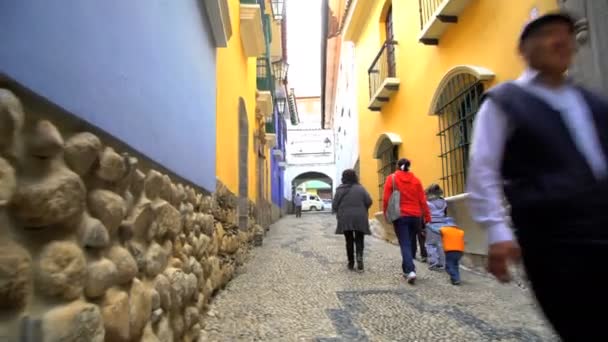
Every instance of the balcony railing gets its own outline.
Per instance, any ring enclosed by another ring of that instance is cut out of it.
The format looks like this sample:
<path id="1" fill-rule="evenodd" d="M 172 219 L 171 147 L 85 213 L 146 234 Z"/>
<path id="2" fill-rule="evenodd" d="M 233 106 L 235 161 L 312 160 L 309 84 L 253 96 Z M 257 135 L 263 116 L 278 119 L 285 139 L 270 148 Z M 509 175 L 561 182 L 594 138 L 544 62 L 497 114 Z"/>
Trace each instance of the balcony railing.
<path id="1" fill-rule="evenodd" d="M 257 89 L 261 91 L 272 91 L 274 83 L 270 65 L 268 57 L 258 57 L 256 64 L 256 77 Z"/>
<path id="2" fill-rule="evenodd" d="M 389 96 L 399 88 L 399 80 L 396 76 L 396 69 L 395 48 L 398 42 L 394 41 L 388 41 L 383 44 L 368 70 L 369 82 L 369 90 L 370 102 L 369 109 L 377 111 L 381 109 L 383 103 L 388 102 Z"/>
<path id="3" fill-rule="evenodd" d="M 434 18 L 435 13 L 440 5 L 445 0 L 419 0 L 420 16 L 420 21 L 421 31 L 426 26 L 428 22 Z"/>
<path id="4" fill-rule="evenodd" d="M 275 124 L 274 117 L 272 117 L 272 118 L 265 122 L 265 132 L 269 134 L 276 134 Z"/>
<path id="5" fill-rule="evenodd" d="M 458 23 L 458 18 L 469 4 L 471 0 L 419 0 L 419 6 L 421 33 L 419 39 L 420 42 L 427 45 L 438 45 L 440 39 L 449 26 Z"/>
<path id="6" fill-rule="evenodd" d="M 290 114 L 290 118 L 292 125 L 298 125 L 300 121 L 299 119 L 299 115 L 296 101 L 295 92 L 293 88 L 291 88 L 288 95 L 288 106 Z"/>

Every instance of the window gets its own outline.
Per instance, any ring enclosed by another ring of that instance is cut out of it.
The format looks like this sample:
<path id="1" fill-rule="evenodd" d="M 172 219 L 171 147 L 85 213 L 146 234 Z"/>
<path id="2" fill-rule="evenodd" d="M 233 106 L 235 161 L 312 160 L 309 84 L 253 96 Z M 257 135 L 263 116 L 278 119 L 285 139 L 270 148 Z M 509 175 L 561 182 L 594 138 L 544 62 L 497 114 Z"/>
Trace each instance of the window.
<path id="1" fill-rule="evenodd" d="M 396 77 L 395 48 L 393 44 L 388 44 L 386 48 L 387 48 L 388 72 L 388 77 Z M 385 26 L 386 42 L 393 42 L 394 40 L 393 22 L 392 11 L 392 6 L 390 6 L 388 10 L 386 15 Z"/>
<path id="2" fill-rule="evenodd" d="M 396 163 L 398 159 L 398 147 L 394 145 L 389 139 L 385 139 L 380 146 L 378 154 L 378 161 L 379 169 L 378 167 L 379 190 L 379 206 L 381 211 L 383 207 L 383 200 L 384 184 L 387 177 L 396 170 Z"/>
<path id="3" fill-rule="evenodd" d="M 484 88 L 480 80 L 471 74 L 458 74 L 448 82 L 439 97 L 436 113 L 439 117 L 439 131 L 438 135 L 440 139 L 442 170 L 442 180 L 444 191 L 451 196 L 461 194 L 465 192 L 466 173 L 468 164 L 468 155 L 474 117 L 479 107 Z"/>

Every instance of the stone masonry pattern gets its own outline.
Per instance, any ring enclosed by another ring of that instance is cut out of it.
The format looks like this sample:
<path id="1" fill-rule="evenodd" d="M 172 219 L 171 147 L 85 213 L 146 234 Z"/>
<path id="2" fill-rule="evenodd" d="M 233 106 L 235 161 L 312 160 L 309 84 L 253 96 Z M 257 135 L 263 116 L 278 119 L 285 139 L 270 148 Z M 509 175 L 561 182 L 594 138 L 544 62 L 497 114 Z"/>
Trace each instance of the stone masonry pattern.
<path id="1" fill-rule="evenodd" d="M 107 146 L 93 133 L 82 132 L 65 136 L 47 119 L 28 124 L 20 101 L 10 90 L 0 89 L 0 341 L 98 342 L 103 341 L 193 341 L 201 339 L 204 314 L 213 295 L 228 283 L 252 244 L 260 244 L 265 230 L 255 223 L 254 207 L 251 202 L 246 230 L 238 230 L 236 219 L 236 197 L 220 184 L 213 196 L 205 196 L 192 187 L 174 183 L 169 176 L 153 170 L 142 171 L 136 158 Z"/>

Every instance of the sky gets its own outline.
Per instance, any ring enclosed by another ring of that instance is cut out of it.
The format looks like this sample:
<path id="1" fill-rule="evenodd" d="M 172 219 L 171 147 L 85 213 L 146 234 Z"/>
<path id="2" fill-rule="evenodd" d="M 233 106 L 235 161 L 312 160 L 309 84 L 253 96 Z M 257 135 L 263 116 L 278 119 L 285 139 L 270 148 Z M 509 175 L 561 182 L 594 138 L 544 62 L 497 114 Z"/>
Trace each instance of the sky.
<path id="1" fill-rule="evenodd" d="M 289 69 L 289 86 L 295 89 L 295 93 L 297 97 L 308 96 L 320 96 L 321 88 L 321 0 L 286 0 L 287 42 Z"/>

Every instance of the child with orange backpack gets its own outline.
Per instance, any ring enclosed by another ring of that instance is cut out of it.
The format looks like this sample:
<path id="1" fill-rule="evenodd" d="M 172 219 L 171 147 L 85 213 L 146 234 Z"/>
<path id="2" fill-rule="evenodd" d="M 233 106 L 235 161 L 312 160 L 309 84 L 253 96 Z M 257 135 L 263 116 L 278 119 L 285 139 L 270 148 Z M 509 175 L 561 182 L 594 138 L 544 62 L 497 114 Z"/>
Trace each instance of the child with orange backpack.
<path id="1" fill-rule="evenodd" d="M 450 277 L 451 283 L 454 285 L 460 285 L 461 283 L 459 265 L 460 260 L 463 255 L 465 243 L 464 236 L 464 231 L 457 226 L 450 218 L 443 227 L 440 228 L 442 239 L 443 248 L 445 253 L 445 259 L 446 263 L 445 268 Z"/>

